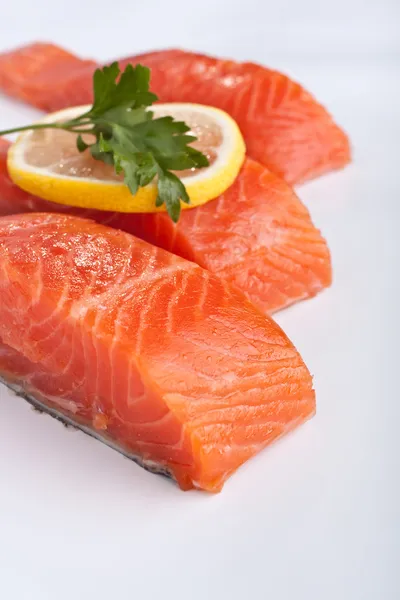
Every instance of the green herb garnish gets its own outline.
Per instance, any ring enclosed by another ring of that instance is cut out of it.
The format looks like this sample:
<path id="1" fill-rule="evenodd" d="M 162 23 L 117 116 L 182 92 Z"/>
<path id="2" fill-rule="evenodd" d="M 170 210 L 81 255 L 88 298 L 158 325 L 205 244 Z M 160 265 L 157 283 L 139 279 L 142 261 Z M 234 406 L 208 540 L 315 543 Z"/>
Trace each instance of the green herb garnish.
<path id="1" fill-rule="evenodd" d="M 128 65 L 122 74 L 116 62 L 108 66 L 96 70 L 93 77 L 94 102 L 90 110 L 78 117 L 65 122 L 41 123 L 15 128 L 0 132 L 1 135 L 29 130 L 56 128 L 77 134 L 76 144 L 79 152 L 89 151 L 93 158 L 114 166 L 116 173 L 124 175 L 124 181 L 134 195 L 140 187 L 146 186 L 157 177 L 158 195 L 156 201 L 156 206 L 166 205 L 167 212 L 175 223 L 179 220 L 181 206 L 180 201 L 190 204 L 187 192 L 182 182 L 172 171 L 177 171 L 208 166 L 207 157 L 189 145 L 198 138 L 186 134 L 191 129 L 184 122 L 176 121 L 171 117 L 154 118 L 154 113 L 147 109 L 157 100 L 157 96 L 149 90 L 150 70 L 142 65 Z M 93 143 L 88 143 L 88 134 L 93 135 Z"/>

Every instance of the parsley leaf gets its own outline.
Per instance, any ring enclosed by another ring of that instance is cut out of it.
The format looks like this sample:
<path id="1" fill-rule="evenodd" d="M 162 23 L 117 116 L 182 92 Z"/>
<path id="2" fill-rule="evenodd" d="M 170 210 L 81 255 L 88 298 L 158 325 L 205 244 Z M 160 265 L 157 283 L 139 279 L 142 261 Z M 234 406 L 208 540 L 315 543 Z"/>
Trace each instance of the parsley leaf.
<path id="1" fill-rule="evenodd" d="M 94 100 L 92 108 L 87 114 L 93 117 L 97 117 L 103 115 L 110 109 L 114 109 L 118 107 L 129 108 L 147 107 L 157 100 L 157 96 L 149 91 L 150 73 L 149 69 L 140 65 L 133 66 L 128 65 L 117 82 L 120 71 L 117 61 L 108 66 L 104 67 L 95 71 L 93 79 L 93 88 Z"/>
<path id="2" fill-rule="evenodd" d="M 156 202 L 156 206 L 160 206 L 165 202 L 167 211 L 172 220 L 176 223 L 179 219 L 181 210 L 181 200 L 189 205 L 190 200 L 186 190 L 180 179 L 174 174 L 168 171 L 163 171 L 159 174 L 158 185 L 158 196 Z"/>
<path id="3" fill-rule="evenodd" d="M 160 208 L 164 204 L 169 215 L 174 222 L 178 221 L 181 210 L 181 202 L 189 204 L 190 199 L 182 182 L 173 171 L 202 168 L 209 165 L 207 157 L 190 145 L 197 139 L 189 134 L 190 128 L 184 122 L 176 121 L 170 116 L 154 118 L 154 113 L 148 109 L 158 97 L 150 91 L 150 70 L 139 64 L 134 67 L 129 64 L 121 74 L 118 63 L 114 62 L 110 65 L 96 70 L 93 77 L 93 105 L 86 113 L 66 122 L 39 124 L 13 129 L 3 133 L 32 129 L 55 128 L 77 133 L 76 144 L 79 152 L 89 151 L 93 158 L 113 166 L 117 174 L 123 174 L 125 182 L 132 194 L 136 194 L 139 188 L 150 184 L 157 185 L 158 191 L 156 206 Z"/>
<path id="4" fill-rule="evenodd" d="M 189 204 L 190 200 L 186 190 L 178 176 L 170 171 L 176 171 L 204 167 L 209 164 L 206 156 L 189 145 L 197 139 L 193 136 L 187 134 L 191 129 L 184 122 L 176 121 L 169 116 L 154 119 L 154 114 L 146 109 L 158 98 L 149 91 L 150 77 L 150 70 L 140 65 L 134 67 L 128 65 L 118 81 L 120 72 L 117 63 L 96 71 L 94 78 L 94 104 L 85 117 L 90 119 L 92 126 L 91 132 L 97 140 L 89 147 L 93 158 L 114 165 L 116 172 L 124 174 L 124 181 L 134 195 L 139 188 L 154 182 L 158 189 L 156 207 L 165 204 L 167 212 L 173 221 L 177 223 L 181 210 L 181 201 Z M 78 149 L 85 147 L 82 138 L 77 138 Z"/>

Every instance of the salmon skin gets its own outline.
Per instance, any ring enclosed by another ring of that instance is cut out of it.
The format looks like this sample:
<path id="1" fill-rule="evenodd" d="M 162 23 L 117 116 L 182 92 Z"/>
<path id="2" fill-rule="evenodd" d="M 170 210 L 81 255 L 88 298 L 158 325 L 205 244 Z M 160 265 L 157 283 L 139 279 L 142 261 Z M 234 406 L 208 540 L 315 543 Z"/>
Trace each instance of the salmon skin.
<path id="1" fill-rule="evenodd" d="M 92 426 L 87 426 L 60 412 L 57 408 L 53 408 L 39 400 L 35 396 L 26 394 L 23 386 L 4 379 L 0 375 L 0 383 L 7 387 L 18 396 L 27 401 L 36 412 L 48 414 L 60 422 L 66 427 L 82 431 L 88 435 L 102 442 L 113 449 L 119 452 L 146 470 L 156 474 L 163 475 L 169 479 L 173 478 L 168 468 L 148 460 L 142 459 L 139 455 L 130 453 L 127 449 L 123 448 L 97 430 Z M 0 343 L 0 353 L 7 357 L 7 361 L 10 361 L 12 357 L 16 358 L 16 353 L 9 347 Z M 0 366 L 1 364 L 1 355 L 0 357 Z"/>
<path id="2" fill-rule="evenodd" d="M 184 490 L 196 488 L 213 492 L 219 492 L 227 478 L 242 464 L 274 440 L 312 416 L 316 409 L 311 377 L 298 352 L 277 324 L 257 310 L 241 293 L 199 266 L 115 229 L 69 215 L 34 213 L 0 218 L 0 375 L 8 385 L 39 402 L 41 406 L 103 439 L 149 467 L 168 472 Z"/>
<path id="3" fill-rule="evenodd" d="M 251 159 L 247 159 L 235 183 L 219 198 L 202 206 L 182 212 L 179 223 L 175 226 L 166 213 L 148 214 L 131 214 L 91 211 L 63 206 L 33 197 L 21 190 L 10 181 L 7 171 L 6 160 L 7 143 L 0 141 L 0 215 L 31 211 L 63 212 L 92 218 L 100 222 L 123 230 L 196 263 L 209 270 L 243 291 L 251 301 L 264 312 L 271 313 L 316 294 L 331 284 L 332 273 L 330 255 L 326 242 L 312 222 L 309 213 L 290 187 L 285 182 Z"/>
<path id="4" fill-rule="evenodd" d="M 295 184 L 345 166 L 350 160 L 350 148 L 347 136 L 326 111 L 304 88 L 285 75 L 253 63 L 240 63 L 180 50 L 164 50 L 133 56 L 119 61 L 122 70 L 127 65 L 140 63 L 151 68 L 151 88 L 161 102 L 191 102 L 216 106 L 226 111 L 237 121 L 245 138 L 248 155 L 261 163 L 290 183 Z M 92 99 L 92 78 L 95 62 L 81 59 L 52 44 L 37 43 L 0 55 L 0 89 L 13 96 L 49 112 L 70 106 L 90 103 Z"/>

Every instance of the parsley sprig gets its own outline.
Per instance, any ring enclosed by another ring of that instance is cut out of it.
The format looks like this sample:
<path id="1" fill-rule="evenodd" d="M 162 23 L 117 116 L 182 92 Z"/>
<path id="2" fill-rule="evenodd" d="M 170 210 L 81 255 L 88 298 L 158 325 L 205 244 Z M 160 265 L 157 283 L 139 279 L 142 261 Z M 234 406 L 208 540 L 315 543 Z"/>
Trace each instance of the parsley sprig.
<path id="1" fill-rule="evenodd" d="M 190 129 L 188 125 L 169 116 L 154 118 L 154 113 L 147 109 L 157 100 L 157 96 L 150 91 L 150 69 L 139 64 L 135 66 L 128 65 L 122 74 L 117 61 L 109 66 L 97 69 L 93 77 L 93 87 L 94 99 L 93 104 L 87 112 L 71 120 L 60 122 L 39 123 L 7 130 L 0 133 L 2 135 L 28 130 L 56 128 L 77 134 L 76 142 L 79 152 L 89 151 L 93 158 L 114 166 L 116 173 L 124 175 L 124 181 L 134 196 L 139 188 L 155 181 L 158 189 L 156 207 L 164 205 L 173 222 L 178 222 L 181 209 L 181 201 L 189 204 L 190 200 L 184 185 L 174 171 L 205 167 L 209 164 L 206 156 L 190 145 L 197 138 L 187 134 Z M 88 135 L 92 136 L 93 142 L 89 143 Z"/>

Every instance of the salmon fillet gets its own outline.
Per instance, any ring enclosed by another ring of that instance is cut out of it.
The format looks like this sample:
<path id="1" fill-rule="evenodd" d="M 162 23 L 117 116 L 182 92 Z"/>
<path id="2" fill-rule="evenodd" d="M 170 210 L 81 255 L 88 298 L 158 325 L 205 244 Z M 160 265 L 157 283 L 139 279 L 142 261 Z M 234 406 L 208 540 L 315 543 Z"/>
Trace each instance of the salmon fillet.
<path id="1" fill-rule="evenodd" d="M 180 50 L 164 50 L 139 55 L 120 60 L 121 70 L 129 63 L 140 63 L 151 68 L 151 87 L 162 102 L 192 102 L 216 106 L 226 111 L 237 121 L 245 138 L 248 155 L 263 164 L 290 183 L 299 183 L 329 171 L 344 167 L 350 160 L 349 140 L 341 128 L 337 126 L 324 107 L 300 85 L 285 75 L 253 63 L 239 63 Z M 92 78 L 95 62 L 80 59 L 52 44 L 37 43 L 0 55 L 0 89 L 13 96 L 49 112 L 74 105 L 90 103 L 92 99 Z"/>
<path id="2" fill-rule="evenodd" d="M 7 144 L 0 141 L 0 215 L 33 211 L 62 212 L 89 217 L 108 225 L 124 230 L 160 247 L 192 261 L 209 270 L 243 291 L 252 302 L 265 312 L 271 313 L 301 300 L 313 296 L 331 284 L 331 264 L 329 251 L 326 242 L 314 225 L 307 210 L 292 190 L 285 182 L 251 159 L 247 159 L 234 185 L 216 200 L 188 211 L 183 211 L 179 223 L 175 226 L 166 213 L 148 214 L 130 214 L 90 211 L 54 204 L 41 199 L 36 199 L 14 185 L 8 177 L 6 162 Z"/>
<path id="3" fill-rule="evenodd" d="M 211 271 L 226 281 L 245 292 L 248 298 L 264 312 L 273 312 L 315 295 L 331 284 L 332 276 L 330 253 L 325 241 L 312 222 L 309 213 L 290 187 L 281 179 L 253 160 L 247 159 L 234 184 L 216 200 L 184 212 L 175 226 L 166 213 L 138 214 L 131 221 L 130 232 L 150 242 L 190 260 Z M 123 221 L 120 216 L 112 224 Z"/>
<path id="4" fill-rule="evenodd" d="M 35 43 L 19 48 L 18 50 L 0 54 L 0 89 L 9 95 L 37 107 L 50 112 L 54 109 L 49 108 L 51 101 L 48 95 L 57 94 L 58 86 L 65 91 L 70 81 L 78 74 L 87 73 L 89 82 L 97 65 L 95 61 L 81 59 L 56 45 L 45 43 Z M 73 90 L 71 86 L 69 93 L 73 105 Z M 60 102 L 56 98 L 55 103 Z"/>
<path id="5" fill-rule="evenodd" d="M 185 489 L 197 488 L 216 493 L 239 466 L 270 443 L 314 414 L 315 400 L 311 376 L 294 346 L 275 322 L 262 314 L 240 293 L 212 274 L 196 265 L 120 231 L 83 219 L 67 215 L 33 214 L 0 218 L 0 373 L 3 381 L 50 411 L 97 435 L 150 468 L 166 471 Z"/>

